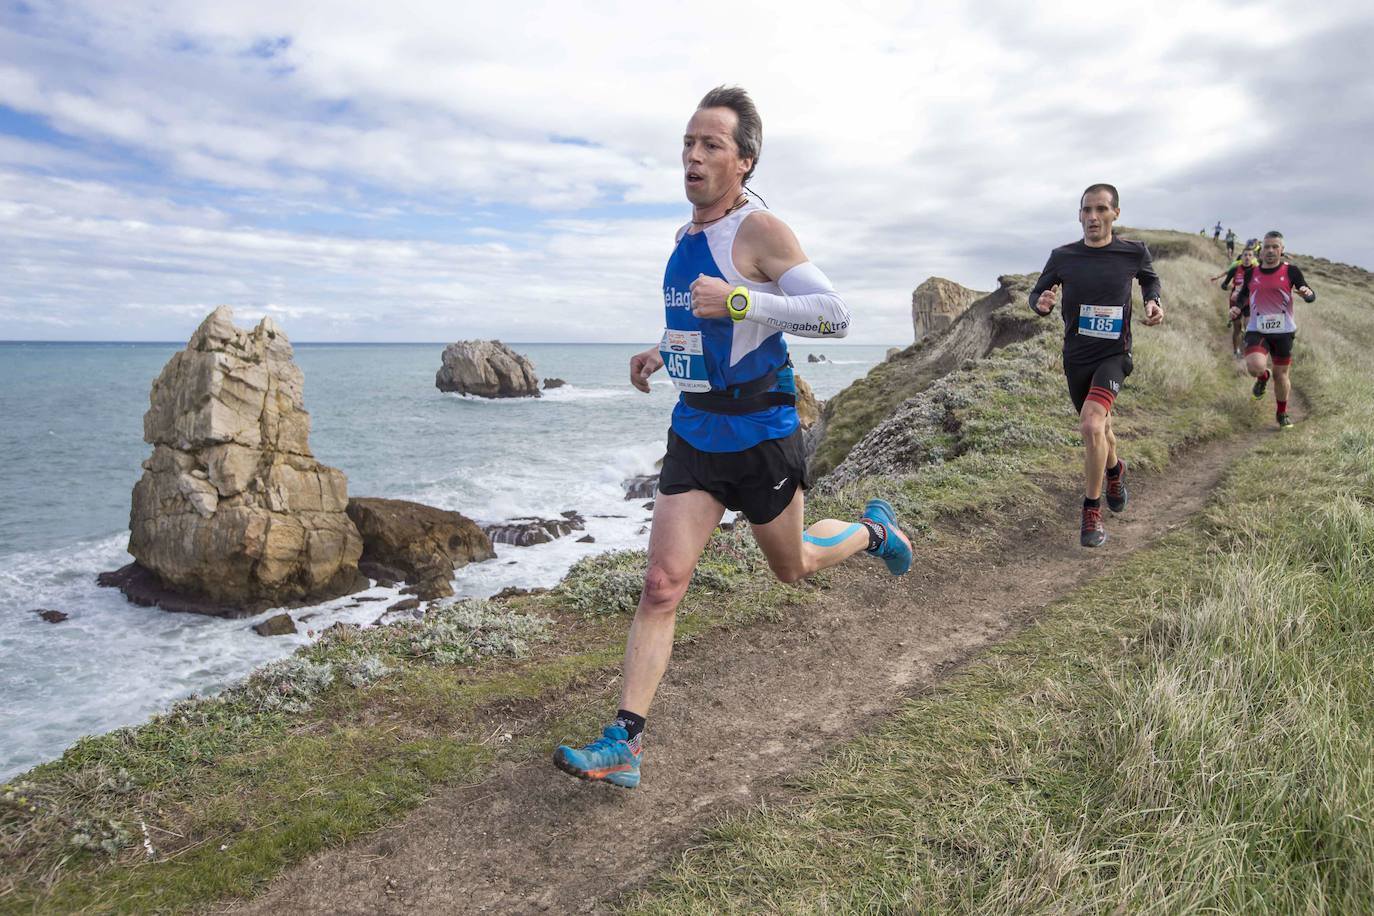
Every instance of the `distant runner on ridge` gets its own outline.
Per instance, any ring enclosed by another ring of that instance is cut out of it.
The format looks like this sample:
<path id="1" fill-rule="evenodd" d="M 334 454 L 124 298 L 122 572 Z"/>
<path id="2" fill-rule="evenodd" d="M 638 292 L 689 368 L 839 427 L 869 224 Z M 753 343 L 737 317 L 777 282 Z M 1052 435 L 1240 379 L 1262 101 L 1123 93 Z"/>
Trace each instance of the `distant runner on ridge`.
<path id="1" fill-rule="evenodd" d="M 1251 392 L 1256 400 L 1262 399 L 1271 374 L 1268 363 L 1272 357 L 1277 422 L 1280 429 L 1289 429 L 1294 424 L 1288 415 L 1288 401 L 1291 389 L 1290 375 L 1296 330 L 1292 293 L 1295 289 L 1306 302 L 1313 302 L 1317 295 L 1307 284 L 1300 267 L 1283 261 L 1285 247 L 1283 235 L 1276 230 L 1265 233 L 1258 264 L 1237 275 L 1233 290 L 1231 316 L 1234 321 L 1247 310 L 1249 314 L 1244 341 L 1247 372 L 1256 379 Z"/>
<path id="2" fill-rule="evenodd" d="M 799 580 L 863 551 L 882 560 L 893 575 L 903 575 L 913 562 L 909 541 L 897 525 L 892 507 L 882 499 L 871 500 L 858 521 L 820 520 L 803 531 L 806 461 L 795 403 L 795 383 L 783 332 L 816 339 L 846 336 L 851 314 L 827 277 L 808 260 L 792 230 L 779 218 L 750 200 L 745 188 L 758 162 L 762 141 L 761 118 L 744 89 L 719 86 L 702 99 L 684 131 L 682 154 L 686 197 L 693 207 L 692 219 L 678 231 L 663 282 L 666 325 L 661 343 L 630 358 L 630 383 L 648 393 L 650 375 L 664 367 L 678 390 L 655 504 L 643 590 L 627 641 L 620 704 L 615 718 L 598 739 L 582 749 L 562 745 L 554 752 L 554 765 L 573 775 L 629 788 L 639 785 L 644 721 L 671 654 L 676 612 L 702 552 L 727 508 L 743 513 L 774 574 L 785 583 Z"/>
<path id="3" fill-rule="evenodd" d="M 1132 280 L 1140 281 L 1147 327 L 1160 324 L 1165 317 L 1160 300 L 1161 285 L 1146 244 L 1117 238 L 1111 228 L 1120 215 L 1119 193 L 1111 184 L 1093 184 L 1080 197 L 1079 221 L 1083 227 L 1083 239 L 1054 249 L 1029 296 L 1030 307 L 1042 317 L 1051 314 L 1063 290 L 1062 316 L 1065 326 L 1063 361 L 1070 396 L 1080 417 L 1080 429 L 1085 445 L 1085 488 L 1079 542 L 1086 547 L 1098 547 L 1108 539 L 1100 515 L 1105 473 L 1107 504 L 1114 513 L 1126 507 L 1125 463 L 1119 459 L 1110 414 L 1123 382 L 1133 369 L 1131 353 Z"/>

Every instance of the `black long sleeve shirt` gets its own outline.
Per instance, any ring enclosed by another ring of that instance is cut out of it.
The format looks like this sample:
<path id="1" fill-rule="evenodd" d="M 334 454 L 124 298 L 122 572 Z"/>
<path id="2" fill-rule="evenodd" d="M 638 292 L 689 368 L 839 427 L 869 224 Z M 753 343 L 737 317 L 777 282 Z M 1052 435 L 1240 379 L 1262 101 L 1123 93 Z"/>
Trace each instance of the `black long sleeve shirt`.
<path id="1" fill-rule="evenodd" d="M 1146 243 L 1114 237 L 1108 245 L 1100 248 L 1089 247 L 1081 240 L 1054 249 L 1029 296 L 1030 307 L 1034 310 L 1040 294 L 1061 283 L 1061 314 L 1065 327 L 1064 358 L 1066 363 L 1080 364 L 1097 361 L 1121 353 L 1129 353 L 1131 348 L 1131 286 L 1133 279 L 1140 282 L 1144 302 L 1160 298 L 1161 285 Z M 1121 308 L 1119 323 L 1110 317 L 1093 317 L 1100 315 L 1112 316 L 1114 308 Z"/>

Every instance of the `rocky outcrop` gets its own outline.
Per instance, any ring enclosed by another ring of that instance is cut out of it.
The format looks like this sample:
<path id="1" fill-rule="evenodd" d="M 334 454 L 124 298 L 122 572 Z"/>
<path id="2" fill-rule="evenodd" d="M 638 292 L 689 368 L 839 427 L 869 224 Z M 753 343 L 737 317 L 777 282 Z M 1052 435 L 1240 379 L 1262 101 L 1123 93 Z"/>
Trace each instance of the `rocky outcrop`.
<path id="1" fill-rule="evenodd" d="M 563 387 L 567 384 L 565 380 L 554 377 L 550 377 L 545 379 L 544 379 L 542 388 L 545 390 L 550 390 Z"/>
<path id="2" fill-rule="evenodd" d="M 808 355 L 807 359 L 808 363 L 824 363 L 829 362 L 828 358 L 822 354 L 815 354 L 813 353 Z"/>
<path id="3" fill-rule="evenodd" d="M 818 478 L 835 468 L 855 444 L 904 402 L 970 359 L 980 359 L 992 351 L 1040 333 L 1054 331 L 1053 322 L 1039 322 L 1025 303 L 1033 279 L 1027 275 L 1008 275 L 999 278 L 999 288 L 971 304 L 949 328 L 911 346 L 875 366 L 868 374 L 825 402 L 818 427 L 820 438 L 809 466 L 813 478 Z"/>
<path id="4" fill-rule="evenodd" d="M 230 308 L 221 306 L 205 319 L 184 350 L 174 355 L 152 386 L 143 439 L 155 447 L 133 492 L 129 547 L 136 564 L 101 578 L 101 583 L 121 587 L 133 602 L 225 616 L 249 616 L 269 607 L 327 600 L 367 586 L 357 569 L 363 542 L 345 513 L 347 485 L 344 473 L 317 462 L 309 447 L 310 419 L 303 406 L 303 378 L 285 334 L 267 317 L 250 332 L 234 327 Z"/>
<path id="5" fill-rule="evenodd" d="M 44 621 L 55 624 L 60 623 L 70 618 L 67 613 L 53 609 L 37 608 L 32 611 L 36 614 Z"/>
<path id="6" fill-rule="evenodd" d="M 802 430 L 810 430 L 820 418 L 821 406 L 809 384 L 798 374 L 794 374 L 794 380 L 796 387 L 796 409 Z"/>
<path id="7" fill-rule="evenodd" d="M 482 529 L 492 542 L 524 547 L 548 542 L 585 528 L 585 520 L 577 512 L 567 511 L 559 519 L 518 518 L 495 524 L 482 526 Z"/>
<path id="8" fill-rule="evenodd" d="M 362 537 L 363 551 L 359 566 L 364 573 L 382 582 L 407 582 L 413 593 L 427 600 L 453 595 L 451 582 L 456 568 L 496 557 L 491 542 L 476 523 L 459 513 L 404 500 L 360 497 L 348 500 L 347 513 Z"/>
<path id="9" fill-rule="evenodd" d="M 955 282 L 937 277 L 930 277 L 916 288 L 912 295 L 912 317 L 915 340 L 919 341 L 949 327 L 971 304 L 987 294 L 966 288 Z"/>
<path id="10" fill-rule="evenodd" d="M 530 361 L 499 341 L 485 341 L 475 340 L 455 342 L 446 347 L 442 355 L 442 365 L 436 375 L 435 386 L 442 391 L 488 398 L 540 397 L 539 380 Z"/>

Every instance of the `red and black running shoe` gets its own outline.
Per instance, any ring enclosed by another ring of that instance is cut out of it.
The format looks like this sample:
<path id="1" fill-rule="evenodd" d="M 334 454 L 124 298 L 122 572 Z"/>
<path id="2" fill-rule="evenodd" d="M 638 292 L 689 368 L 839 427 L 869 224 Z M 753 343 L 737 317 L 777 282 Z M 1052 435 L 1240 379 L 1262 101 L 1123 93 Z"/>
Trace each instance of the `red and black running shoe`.
<path id="1" fill-rule="evenodd" d="M 1120 473 L 1114 478 L 1110 476 L 1105 476 L 1105 496 L 1108 507 L 1114 514 L 1123 511 L 1127 504 L 1128 493 L 1125 481 L 1125 475 L 1126 467 L 1123 461 L 1118 461 Z"/>
<path id="2" fill-rule="evenodd" d="M 1082 511 L 1082 518 L 1080 538 L 1081 545 L 1085 547 L 1099 547 L 1106 541 L 1107 537 L 1102 521 L 1102 513 L 1100 508 L 1084 507 Z"/>

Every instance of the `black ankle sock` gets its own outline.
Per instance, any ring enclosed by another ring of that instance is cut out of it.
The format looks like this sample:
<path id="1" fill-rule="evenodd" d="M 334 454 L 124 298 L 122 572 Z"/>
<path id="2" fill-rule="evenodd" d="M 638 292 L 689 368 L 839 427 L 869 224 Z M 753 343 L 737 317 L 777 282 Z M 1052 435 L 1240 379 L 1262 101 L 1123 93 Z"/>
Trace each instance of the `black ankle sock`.
<path id="1" fill-rule="evenodd" d="M 644 717 L 624 709 L 618 709 L 615 720 L 613 724 L 624 728 L 628 734 L 628 740 L 632 740 L 643 732 L 646 720 Z"/>
<path id="2" fill-rule="evenodd" d="M 1083 501 L 1083 508 L 1100 508 L 1101 504 L 1101 498 L 1089 498 L 1085 497 Z"/>
<path id="3" fill-rule="evenodd" d="M 863 518 L 861 522 L 867 530 L 869 541 L 868 545 L 866 549 L 871 552 L 877 550 L 884 542 L 886 538 L 886 531 L 883 525 L 871 519 Z"/>
<path id="4" fill-rule="evenodd" d="M 1110 478 L 1114 479 L 1120 476 L 1122 469 L 1122 465 L 1120 459 L 1116 464 L 1106 470 L 1106 476 Z"/>

